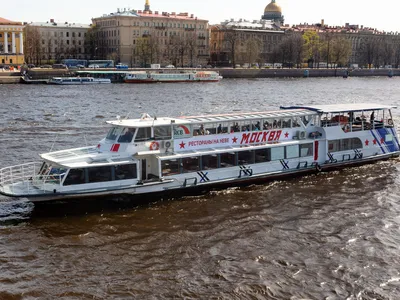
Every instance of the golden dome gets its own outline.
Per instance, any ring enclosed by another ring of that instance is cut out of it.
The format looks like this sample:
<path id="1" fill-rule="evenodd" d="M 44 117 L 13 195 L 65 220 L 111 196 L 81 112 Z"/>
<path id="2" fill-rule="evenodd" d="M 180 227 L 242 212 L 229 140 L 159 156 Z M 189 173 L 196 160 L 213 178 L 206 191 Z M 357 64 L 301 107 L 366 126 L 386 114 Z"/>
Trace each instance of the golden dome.
<path id="1" fill-rule="evenodd" d="M 276 5 L 275 0 L 272 0 L 271 3 L 270 3 L 266 6 L 264 11 L 265 13 L 270 12 L 277 12 L 282 13 L 282 11 L 281 7 L 277 4 Z"/>

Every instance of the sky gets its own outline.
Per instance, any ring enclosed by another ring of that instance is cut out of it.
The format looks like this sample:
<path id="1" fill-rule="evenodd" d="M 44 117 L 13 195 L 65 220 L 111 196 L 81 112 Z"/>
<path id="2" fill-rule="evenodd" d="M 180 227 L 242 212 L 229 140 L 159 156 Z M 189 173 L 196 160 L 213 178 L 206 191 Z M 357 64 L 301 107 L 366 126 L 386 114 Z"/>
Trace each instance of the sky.
<path id="1" fill-rule="evenodd" d="M 381 0 L 377 1 L 361 0 L 275 0 L 281 6 L 285 20 L 285 24 L 318 23 L 323 19 L 327 25 L 342 25 L 346 23 L 362 25 L 386 31 L 400 32 L 400 0 Z M 43 0 L 26 0 L 12 1 L 2 0 L 0 17 L 13 21 L 28 22 L 43 22 L 53 19 L 59 22 L 81 23 L 90 24 L 92 19 L 112 12 L 116 12 L 118 8 L 143 9 L 145 0 L 71 0 L 65 1 Z M 233 1 L 195 0 L 150 0 L 150 7 L 152 11 L 167 12 L 187 12 L 201 19 L 209 20 L 209 24 L 218 24 L 223 21 L 232 18 L 236 20 L 240 18 L 251 20 L 259 20 L 264 11 L 265 6 L 272 0 Z"/>

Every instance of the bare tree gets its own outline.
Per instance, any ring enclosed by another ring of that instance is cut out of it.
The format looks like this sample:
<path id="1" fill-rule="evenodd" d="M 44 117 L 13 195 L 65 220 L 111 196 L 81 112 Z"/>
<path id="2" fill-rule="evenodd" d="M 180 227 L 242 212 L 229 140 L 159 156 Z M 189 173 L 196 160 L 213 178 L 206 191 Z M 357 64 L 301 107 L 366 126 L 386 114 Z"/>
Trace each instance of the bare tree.
<path id="1" fill-rule="evenodd" d="M 343 66 L 347 64 L 349 61 L 350 56 L 352 51 L 352 46 L 350 40 L 347 39 L 343 37 L 334 37 L 331 41 L 332 46 L 331 47 L 331 59 L 335 66 L 335 68 L 339 65 Z"/>
<path id="2" fill-rule="evenodd" d="M 259 61 L 260 56 L 261 52 L 261 42 L 259 39 L 255 38 L 251 38 L 247 40 L 245 44 L 246 47 L 245 58 L 249 65 L 250 66 L 255 63 Z"/>
<path id="3" fill-rule="evenodd" d="M 360 46 L 361 54 L 360 52 L 361 60 L 363 63 L 368 65 L 368 69 L 372 67 L 374 62 L 377 55 L 379 55 L 379 51 L 377 41 L 374 37 L 370 37 L 363 40 L 362 41 Z"/>
<path id="4" fill-rule="evenodd" d="M 239 45 L 240 39 L 239 33 L 235 28 L 231 28 L 229 29 L 225 29 L 224 38 L 224 40 L 226 43 L 230 52 L 232 66 L 234 69 L 236 65 L 236 61 L 237 51 Z"/>
<path id="5" fill-rule="evenodd" d="M 26 26 L 24 30 L 25 41 L 24 44 L 24 50 L 25 58 L 26 62 L 39 64 L 40 60 L 41 48 L 41 37 L 38 28 L 30 26 Z"/>
<path id="6" fill-rule="evenodd" d="M 384 66 L 393 64 L 392 63 L 392 62 L 394 54 L 394 48 L 391 42 L 386 39 L 385 39 L 381 45 L 381 53 L 383 64 Z"/>

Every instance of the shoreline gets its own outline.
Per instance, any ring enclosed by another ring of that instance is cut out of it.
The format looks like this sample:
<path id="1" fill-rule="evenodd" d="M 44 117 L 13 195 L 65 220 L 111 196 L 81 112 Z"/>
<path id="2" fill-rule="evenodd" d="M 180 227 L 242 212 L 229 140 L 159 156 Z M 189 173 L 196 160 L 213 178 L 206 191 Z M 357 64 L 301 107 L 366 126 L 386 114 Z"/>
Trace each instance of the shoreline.
<path id="1" fill-rule="evenodd" d="M 389 77 L 400 76 L 400 69 L 356 69 L 352 70 L 344 69 L 247 69 L 239 68 L 235 69 L 229 68 L 213 68 L 211 69 L 201 69 L 204 70 L 211 70 L 219 72 L 221 76 L 226 79 L 237 79 L 242 78 L 246 79 L 267 78 L 304 78 L 311 77 L 315 78 L 320 77 L 360 77 L 383 76 Z M 47 79 L 58 76 L 73 76 L 75 70 L 39 69 L 31 69 L 27 74 L 34 79 Z M 14 84 L 21 83 L 21 72 L 14 72 L 8 71 L 6 72 L 0 72 L 0 84 Z M 150 70 L 152 69 L 130 69 L 126 71 L 137 71 Z M 112 71 L 116 69 L 96 69 L 96 71 Z M 186 70 L 187 69 L 168 69 L 168 71 Z M 94 71 L 92 69 L 79 70 L 82 71 Z M 154 69 L 151 71 L 164 70 L 165 72 L 165 69 Z"/>

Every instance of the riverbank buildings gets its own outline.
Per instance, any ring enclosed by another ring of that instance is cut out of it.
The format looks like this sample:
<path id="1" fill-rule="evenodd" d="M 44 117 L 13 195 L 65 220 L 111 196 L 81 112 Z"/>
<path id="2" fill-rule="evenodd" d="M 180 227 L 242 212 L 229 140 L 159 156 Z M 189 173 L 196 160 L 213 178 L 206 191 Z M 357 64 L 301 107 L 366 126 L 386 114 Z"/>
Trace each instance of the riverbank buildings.
<path id="1" fill-rule="evenodd" d="M 311 53 L 314 64 L 326 65 L 335 60 L 338 55 L 344 50 L 343 46 L 347 43 L 350 48 L 348 58 L 342 62 L 342 66 L 374 68 L 380 68 L 384 67 L 389 68 L 398 68 L 400 64 L 400 34 L 397 32 L 387 32 L 373 28 L 368 27 L 361 25 L 354 25 L 347 23 L 343 26 L 328 26 L 322 19 L 320 24 L 305 24 L 294 25 L 287 30 L 288 34 L 295 32 L 303 34 L 307 32 L 314 32 L 318 35 L 319 39 L 315 52 Z M 332 50 L 335 40 L 343 41 L 337 51 L 336 55 Z"/>
<path id="2" fill-rule="evenodd" d="M 200 19 L 189 13 L 170 13 L 150 10 L 150 1 L 146 0 L 144 10 L 118 9 L 116 12 L 93 18 L 93 32 L 95 44 L 92 48 L 92 55 L 98 59 L 112 59 L 119 63 L 123 63 L 133 67 L 145 67 L 151 64 L 172 65 L 179 67 L 194 67 L 208 63 L 210 55 L 209 48 L 209 29 L 207 20 Z"/>
<path id="3" fill-rule="evenodd" d="M 26 62 L 37 65 L 52 64 L 68 58 L 77 59 L 89 59 L 88 47 L 85 43 L 90 26 L 91 25 L 66 22 L 58 22 L 51 18 L 49 21 L 43 22 L 38 22 L 24 23 L 25 27 L 25 54 Z"/>
<path id="4" fill-rule="evenodd" d="M 8 20 L 0 17 L 0 64 L 5 65 L 10 65 L 14 66 L 23 64 L 25 60 L 24 55 L 24 36 L 23 31 L 24 27 L 22 22 L 17 22 Z"/>
<path id="5" fill-rule="evenodd" d="M 246 65 L 254 63 L 260 63 L 271 62 L 276 60 L 273 56 L 275 47 L 282 42 L 285 35 L 285 30 L 281 28 L 283 26 L 284 20 L 281 7 L 273 0 L 265 8 L 260 20 L 247 20 L 243 19 L 235 20 L 234 19 L 226 20 L 217 25 L 211 26 L 211 42 L 210 40 L 211 64 L 219 66 L 227 66 Z"/>
<path id="6" fill-rule="evenodd" d="M 210 43 L 211 63 L 218 66 L 244 66 L 261 65 L 269 67 L 278 65 L 285 67 L 333 67 L 342 66 L 374 68 L 385 67 L 398 67 L 400 63 L 400 35 L 396 32 L 386 32 L 360 25 L 329 26 L 325 24 L 323 20 L 318 24 L 310 25 L 306 23 L 292 26 L 285 25 L 281 7 L 273 0 L 265 8 L 264 13 L 259 20 L 227 20 L 211 27 L 211 38 Z"/>

